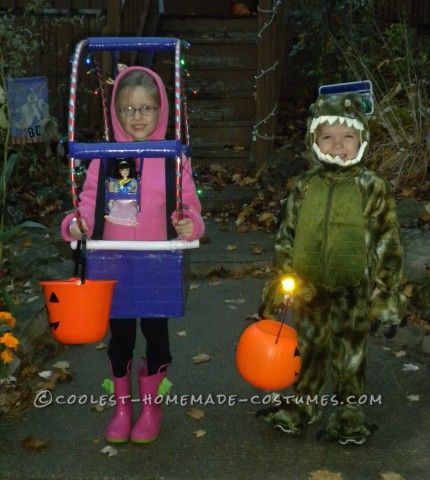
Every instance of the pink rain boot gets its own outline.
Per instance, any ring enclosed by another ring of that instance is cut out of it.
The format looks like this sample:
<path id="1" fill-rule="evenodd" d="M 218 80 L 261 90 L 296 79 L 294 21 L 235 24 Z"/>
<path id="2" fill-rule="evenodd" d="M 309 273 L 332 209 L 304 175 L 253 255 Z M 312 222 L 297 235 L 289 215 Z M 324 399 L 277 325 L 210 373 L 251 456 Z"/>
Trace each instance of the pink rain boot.
<path id="1" fill-rule="evenodd" d="M 138 378 L 139 382 L 140 398 L 142 405 L 140 416 L 132 430 L 131 435 L 131 440 L 136 443 L 149 443 L 153 441 L 158 437 L 161 425 L 162 417 L 162 400 L 161 396 L 165 394 L 170 387 L 170 383 L 166 377 L 167 365 L 160 367 L 156 374 L 148 376 L 146 365 L 142 365 L 139 371 Z M 159 392 L 159 387 L 165 378 L 166 392 Z"/>
<path id="2" fill-rule="evenodd" d="M 114 387 L 114 394 L 116 403 L 115 408 L 115 412 L 113 417 L 107 426 L 105 432 L 106 441 L 113 443 L 123 443 L 129 441 L 132 419 L 132 404 L 130 392 L 131 388 L 130 369 L 131 365 L 129 362 L 126 375 L 122 377 L 113 377 Z"/>

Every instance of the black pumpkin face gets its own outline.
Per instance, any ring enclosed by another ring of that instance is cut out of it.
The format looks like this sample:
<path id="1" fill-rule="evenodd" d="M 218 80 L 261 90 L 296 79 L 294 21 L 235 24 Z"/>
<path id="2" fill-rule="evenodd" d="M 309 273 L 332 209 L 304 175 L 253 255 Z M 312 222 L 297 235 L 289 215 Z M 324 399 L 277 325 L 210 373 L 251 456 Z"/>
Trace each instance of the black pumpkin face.
<path id="1" fill-rule="evenodd" d="M 55 330 L 59 327 L 60 323 L 59 321 L 53 322 L 51 320 L 49 316 L 49 310 L 48 308 L 49 327 L 51 330 Z M 60 303 L 58 298 L 54 291 L 52 292 L 49 298 L 49 303 Z"/>
<path id="2" fill-rule="evenodd" d="M 298 348 L 296 347 L 293 357 L 298 357 L 298 360 L 295 361 L 300 365 L 300 356 Z M 295 378 L 297 381 L 297 377 L 298 377 L 300 372 L 296 371 L 295 374 Z"/>

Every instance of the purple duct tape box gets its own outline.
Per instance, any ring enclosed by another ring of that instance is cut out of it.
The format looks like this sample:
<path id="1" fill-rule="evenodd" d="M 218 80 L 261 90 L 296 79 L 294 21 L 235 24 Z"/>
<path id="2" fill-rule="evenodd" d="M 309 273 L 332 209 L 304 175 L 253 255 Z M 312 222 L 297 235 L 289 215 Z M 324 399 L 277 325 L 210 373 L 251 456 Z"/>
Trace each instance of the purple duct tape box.
<path id="1" fill-rule="evenodd" d="M 87 250 L 87 259 L 86 276 L 90 279 L 113 279 L 118 281 L 114 291 L 114 296 L 110 316 L 112 318 L 167 317 L 183 317 L 185 312 L 185 306 L 188 287 L 188 274 L 189 256 L 187 251 L 131 251 Z"/>

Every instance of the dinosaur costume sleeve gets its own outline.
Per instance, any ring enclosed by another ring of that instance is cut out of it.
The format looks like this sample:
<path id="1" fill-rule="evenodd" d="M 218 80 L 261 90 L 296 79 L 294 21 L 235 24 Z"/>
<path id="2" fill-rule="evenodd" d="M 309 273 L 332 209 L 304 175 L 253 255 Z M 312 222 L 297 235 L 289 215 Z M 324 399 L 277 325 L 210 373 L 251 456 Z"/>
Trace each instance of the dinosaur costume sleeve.
<path id="1" fill-rule="evenodd" d="M 300 197 L 300 191 L 296 183 L 284 206 L 281 218 L 280 227 L 276 237 L 274 246 L 275 250 L 274 264 L 278 272 L 287 273 L 293 272 L 292 265 L 292 259 L 297 213 L 298 198 Z"/>
<path id="2" fill-rule="evenodd" d="M 405 298 L 401 291 L 400 284 L 402 273 L 403 256 L 396 210 L 395 201 L 387 183 L 380 179 L 374 193 L 377 197 L 374 212 L 370 215 L 373 220 L 374 250 L 375 254 L 372 274 L 374 287 L 370 310 L 370 318 L 372 322 L 379 320 L 385 326 L 397 325 L 401 322 L 405 306 Z"/>

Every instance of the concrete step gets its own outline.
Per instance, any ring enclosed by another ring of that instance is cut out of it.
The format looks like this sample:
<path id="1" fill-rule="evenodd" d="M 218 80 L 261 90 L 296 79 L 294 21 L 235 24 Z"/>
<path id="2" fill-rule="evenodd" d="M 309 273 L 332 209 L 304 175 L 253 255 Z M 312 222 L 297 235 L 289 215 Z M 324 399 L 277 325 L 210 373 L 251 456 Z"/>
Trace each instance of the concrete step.
<path id="1" fill-rule="evenodd" d="M 206 166 L 214 163 L 218 163 L 224 166 L 229 166 L 246 169 L 249 165 L 250 155 L 250 149 L 234 150 L 235 146 L 237 149 L 241 146 L 225 145 L 220 144 L 218 145 L 213 144 L 201 145 L 196 144 L 192 140 L 192 157 L 193 167 L 200 166 Z"/>
<path id="2" fill-rule="evenodd" d="M 209 142 L 224 145 L 235 145 L 242 146 L 248 149 L 251 141 L 251 125 L 241 126 L 231 126 L 223 125 L 219 126 L 205 125 L 198 124 L 200 125 L 191 125 L 191 137 L 195 146 Z"/>
<path id="3" fill-rule="evenodd" d="M 200 122 L 196 124 L 191 123 L 190 128 L 190 133 L 193 146 L 212 144 L 217 145 L 238 145 L 246 148 L 250 147 L 252 122 L 248 121 L 234 122 L 225 122 L 219 121 L 217 122 Z M 174 136 L 174 132 L 173 123 L 171 123 L 167 134 L 170 139 Z"/>
<path id="4" fill-rule="evenodd" d="M 183 38 L 178 32 L 257 32 L 258 28 L 258 21 L 257 17 L 243 17 L 221 16 L 216 17 L 199 15 L 200 16 L 176 15 L 165 15 L 161 18 L 160 35 L 167 31 L 169 33 L 174 32 L 178 34 L 178 37 Z"/>
<path id="5" fill-rule="evenodd" d="M 248 44 L 255 45 L 257 42 L 257 33 L 254 31 L 234 32 L 218 31 L 211 32 L 205 31 L 173 31 L 171 32 L 163 32 L 163 36 L 172 37 L 176 37 L 180 34 L 180 38 L 187 41 L 194 47 L 195 45 L 222 44 L 234 45 L 239 44 L 239 45 Z"/>
<path id="6" fill-rule="evenodd" d="M 203 2 L 200 0 L 189 0 L 185 1 L 181 0 L 163 0 L 164 10 L 167 14 L 174 15 L 225 15 L 230 13 L 231 4 L 231 0 L 222 0 Z"/>
<path id="7" fill-rule="evenodd" d="M 212 99 L 195 97 L 188 100 L 190 121 L 193 125 L 198 125 L 202 120 L 223 121 L 253 121 L 255 112 L 255 101 L 253 96 L 246 96 L 238 97 L 232 95 L 228 97 L 213 97 Z"/>

